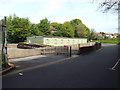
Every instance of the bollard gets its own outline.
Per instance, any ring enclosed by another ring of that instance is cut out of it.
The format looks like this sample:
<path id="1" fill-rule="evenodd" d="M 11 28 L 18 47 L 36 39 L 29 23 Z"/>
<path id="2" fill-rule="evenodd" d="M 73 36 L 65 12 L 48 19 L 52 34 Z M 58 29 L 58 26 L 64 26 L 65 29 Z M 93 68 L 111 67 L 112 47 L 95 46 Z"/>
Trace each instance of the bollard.
<path id="1" fill-rule="evenodd" d="M 78 49 L 78 54 L 80 54 L 80 44 L 78 44 L 79 50 Z"/>
<path id="2" fill-rule="evenodd" d="M 56 54 L 56 45 L 54 49 L 55 49 L 55 56 Z"/>
<path id="3" fill-rule="evenodd" d="M 78 44 L 79 49 L 80 51 L 80 44 Z"/>
<path id="4" fill-rule="evenodd" d="M 71 49 L 71 45 L 70 48 L 70 57 L 72 56 L 71 52 L 72 54 Z"/>
<path id="5" fill-rule="evenodd" d="M 69 50 L 67 45 L 67 54 L 66 52 L 67 56 L 68 56 L 69 51 L 68 50 Z"/>

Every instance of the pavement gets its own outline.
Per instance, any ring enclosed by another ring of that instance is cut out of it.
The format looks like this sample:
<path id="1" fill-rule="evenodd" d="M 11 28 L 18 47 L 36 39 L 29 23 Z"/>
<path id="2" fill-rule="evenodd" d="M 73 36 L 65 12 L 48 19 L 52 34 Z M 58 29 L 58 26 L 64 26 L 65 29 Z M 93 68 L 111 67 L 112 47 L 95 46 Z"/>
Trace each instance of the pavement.
<path id="1" fill-rule="evenodd" d="M 59 56 L 37 56 L 22 58 L 12 59 L 9 61 L 17 66 L 17 67 L 15 70 L 3 76 L 3 88 L 117 88 L 119 87 L 118 82 L 118 75 L 119 77 L 118 70 L 118 65 L 116 65 L 115 70 L 110 69 L 115 65 L 119 58 L 118 57 L 118 46 L 116 45 L 103 44 L 103 48 L 101 50 L 94 52 L 89 53 L 78 56 L 71 57 Z"/>
<path id="2" fill-rule="evenodd" d="M 70 57 L 62 55 L 35 55 L 37 56 L 32 56 L 19 58 L 9 59 L 9 63 L 10 63 L 16 66 L 16 68 L 10 72 L 6 74 L 8 75 L 9 73 L 9 75 L 21 72 L 30 70 L 38 68 L 47 66 L 53 64 L 61 62 L 69 59 L 73 57 Z M 76 55 L 72 56 L 75 57 L 76 57 Z"/>

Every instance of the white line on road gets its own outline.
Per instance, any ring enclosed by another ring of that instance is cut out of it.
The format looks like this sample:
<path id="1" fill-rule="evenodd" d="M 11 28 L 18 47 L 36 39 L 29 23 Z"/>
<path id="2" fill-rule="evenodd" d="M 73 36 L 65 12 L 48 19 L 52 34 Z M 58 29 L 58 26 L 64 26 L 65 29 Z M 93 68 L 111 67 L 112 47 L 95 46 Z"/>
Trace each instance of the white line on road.
<path id="1" fill-rule="evenodd" d="M 109 69 L 114 70 L 115 70 L 115 68 L 118 64 L 120 60 L 120 58 L 112 68 Z"/>

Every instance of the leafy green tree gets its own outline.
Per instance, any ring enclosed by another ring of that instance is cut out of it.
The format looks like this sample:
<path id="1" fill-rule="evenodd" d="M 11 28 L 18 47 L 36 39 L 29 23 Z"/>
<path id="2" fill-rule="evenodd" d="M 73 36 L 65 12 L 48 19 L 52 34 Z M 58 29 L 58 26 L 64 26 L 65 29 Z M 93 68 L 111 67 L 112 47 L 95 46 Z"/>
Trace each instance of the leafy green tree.
<path id="1" fill-rule="evenodd" d="M 96 37 L 95 33 L 95 29 L 93 27 L 90 32 L 90 34 L 88 38 L 90 39 L 88 40 L 92 39 L 95 39 L 95 35 Z"/>
<path id="2" fill-rule="evenodd" d="M 49 35 L 50 33 L 50 20 L 49 22 L 47 18 L 46 18 L 39 21 L 41 22 L 37 24 L 39 25 L 37 25 L 40 32 L 41 32 L 45 35 Z"/>
<path id="3" fill-rule="evenodd" d="M 65 22 L 62 26 L 62 33 L 64 37 L 74 37 L 74 29 L 71 24 L 70 22 Z"/>
<path id="4" fill-rule="evenodd" d="M 82 21 L 79 19 L 74 19 L 69 22 L 72 24 L 72 28 L 73 27 L 75 32 L 74 33 L 74 37 L 78 37 L 77 32 L 77 25 L 82 24 Z"/>
<path id="5" fill-rule="evenodd" d="M 31 36 L 38 36 L 43 35 L 52 36 L 56 36 L 71 37 L 88 37 L 90 35 L 90 31 L 89 28 L 84 25 L 80 19 L 74 19 L 69 22 L 65 22 L 62 24 L 56 22 L 50 23 L 47 18 L 40 20 L 40 23 L 36 24 L 32 24 L 29 20 L 28 18 L 21 18 L 17 16 L 15 14 L 12 16 L 7 17 L 7 32 L 8 38 L 7 36 L 8 42 L 16 43 L 21 42 L 22 42 L 26 40 L 26 37 Z M 53 33 L 50 33 L 50 26 L 52 26 L 57 29 L 57 31 Z"/>
<path id="6" fill-rule="evenodd" d="M 106 33 L 102 32 L 101 32 L 99 33 L 103 35 L 102 36 Z"/>
<path id="7" fill-rule="evenodd" d="M 90 34 L 90 31 L 88 27 L 85 27 L 87 26 L 83 24 L 79 24 L 78 26 L 77 24 L 77 33 L 78 37 L 83 38 L 88 38 Z"/>
<path id="8" fill-rule="evenodd" d="M 69 22 L 73 25 L 71 26 L 76 26 L 82 23 L 83 22 L 79 19 L 74 19 Z"/>
<path id="9" fill-rule="evenodd" d="M 53 36 L 57 36 L 62 37 L 63 36 L 61 31 L 59 30 L 55 32 L 54 31 Z"/>
<path id="10" fill-rule="evenodd" d="M 56 22 L 52 22 L 50 25 L 54 27 L 54 28 L 58 30 L 51 35 L 55 36 L 63 36 L 62 31 L 62 24 Z"/>
<path id="11" fill-rule="evenodd" d="M 31 24 L 30 29 L 28 33 L 28 36 L 37 36 L 44 35 L 44 33 L 38 30 L 40 29 L 37 27 L 37 24 Z"/>
<path id="12" fill-rule="evenodd" d="M 86 32 L 85 28 L 83 24 L 81 24 L 77 26 L 77 33 L 78 37 L 82 38 L 86 38 L 87 36 L 86 37 L 87 33 L 87 30 Z"/>
<path id="13" fill-rule="evenodd" d="M 60 24 L 56 22 L 52 22 L 51 24 L 50 22 L 50 26 L 52 26 L 57 29 L 58 29 L 59 25 Z"/>
<path id="14" fill-rule="evenodd" d="M 87 33 L 86 36 L 88 38 L 90 34 L 91 33 L 89 28 L 85 25 L 84 26 Z"/>
<path id="15" fill-rule="evenodd" d="M 54 22 L 53 21 L 50 25 L 57 29 L 58 30 L 62 30 L 62 24 L 60 23 Z"/>
<path id="16" fill-rule="evenodd" d="M 26 40 L 27 35 L 28 37 L 28 32 L 30 28 L 30 24 L 31 24 L 28 18 L 20 18 L 15 15 L 12 17 L 13 16 L 9 16 L 7 19 L 7 31 L 8 41 L 11 42 L 17 43 L 20 42 L 24 42 L 22 41 Z"/>

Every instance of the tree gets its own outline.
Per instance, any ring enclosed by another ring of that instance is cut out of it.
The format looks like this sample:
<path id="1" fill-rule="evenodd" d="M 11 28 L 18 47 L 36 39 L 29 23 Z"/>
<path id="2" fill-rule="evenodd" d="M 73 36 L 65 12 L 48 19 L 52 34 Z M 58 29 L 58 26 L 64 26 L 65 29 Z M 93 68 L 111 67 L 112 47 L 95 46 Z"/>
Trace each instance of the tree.
<path id="1" fill-rule="evenodd" d="M 45 35 L 49 35 L 50 33 L 50 20 L 49 22 L 47 18 L 40 20 L 40 23 L 37 24 L 39 25 L 37 25 L 39 29 L 39 31 L 43 33 Z"/>
<path id="2" fill-rule="evenodd" d="M 63 35 L 61 31 L 59 30 L 58 30 L 52 34 L 54 35 L 52 36 L 57 36 L 62 37 Z"/>
<path id="3" fill-rule="evenodd" d="M 57 29 L 58 29 L 59 25 L 59 23 L 55 22 L 53 22 L 49 25 L 52 26 Z"/>
<path id="4" fill-rule="evenodd" d="M 118 4 L 119 6 L 120 0 L 105 0 L 101 2 L 99 8 L 102 8 L 103 10 L 103 12 L 107 12 L 111 10 L 113 10 L 118 11 L 119 9 Z M 92 1 L 95 2 L 95 0 Z"/>
<path id="5" fill-rule="evenodd" d="M 81 24 L 77 25 L 77 29 L 76 27 L 77 32 L 77 36 L 81 38 L 88 38 L 89 34 L 90 36 L 90 31 L 88 27 L 87 26 L 83 24 Z"/>
<path id="6" fill-rule="evenodd" d="M 86 35 L 87 37 L 88 38 L 90 34 L 90 30 L 85 24 L 84 26 L 87 33 Z"/>
<path id="7" fill-rule="evenodd" d="M 71 24 L 74 29 L 75 33 L 74 31 L 74 37 L 78 37 L 77 32 L 77 25 L 82 24 L 82 21 L 79 19 L 74 19 L 70 21 Z"/>
<path id="8" fill-rule="evenodd" d="M 44 35 L 44 33 L 38 30 L 40 29 L 37 27 L 37 24 L 31 24 L 30 27 L 30 29 L 28 33 L 28 36 L 37 36 Z"/>
<path id="9" fill-rule="evenodd" d="M 79 24 L 81 25 L 77 25 L 77 33 L 78 37 L 82 38 L 86 38 L 87 36 L 87 32 L 85 28 L 84 24 Z"/>
<path id="10" fill-rule="evenodd" d="M 55 36 L 63 36 L 62 31 L 62 24 L 56 22 L 52 22 L 50 25 L 54 27 L 54 28 L 58 30 L 51 35 Z"/>
<path id="11" fill-rule="evenodd" d="M 28 32 L 30 28 L 30 22 L 28 18 L 20 18 L 18 17 L 14 14 L 13 18 L 12 16 L 9 16 L 7 19 L 7 35 L 8 37 L 7 38 L 9 42 L 13 42 L 16 43 L 25 41 L 27 36 L 28 36 Z"/>
<path id="12" fill-rule="evenodd" d="M 106 33 L 102 32 L 101 32 L 99 33 L 103 35 L 102 36 Z"/>
<path id="13" fill-rule="evenodd" d="M 89 39 L 90 41 L 90 39 L 94 39 L 96 35 L 95 36 L 95 31 L 93 27 L 90 32 Z"/>
<path id="14" fill-rule="evenodd" d="M 62 30 L 61 31 L 63 36 L 66 37 L 74 37 L 74 30 L 70 22 L 65 22 L 62 26 Z"/>
<path id="15" fill-rule="evenodd" d="M 32 24 L 29 20 L 28 18 L 21 18 L 17 16 L 15 14 L 12 16 L 7 17 L 7 30 L 8 28 L 7 32 L 8 38 L 7 36 L 8 42 L 16 43 L 21 42 L 22 42 L 26 41 L 26 37 L 31 36 L 38 36 L 42 35 L 43 37 L 43 35 L 52 36 L 56 36 L 71 37 L 88 37 L 89 35 L 89 28 L 84 25 L 80 19 L 74 19 L 69 22 L 64 22 L 63 24 L 55 22 L 51 23 L 50 22 L 47 18 L 40 20 L 40 23 L 36 24 Z M 53 26 L 56 30 L 57 28 L 57 31 L 53 33 L 50 33 L 50 26 Z M 80 27 L 79 30 L 78 31 L 78 26 L 80 25 L 83 25 L 81 26 Z M 82 36 L 82 33 L 84 34 L 85 33 L 85 36 Z M 84 28 L 82 29 L 84 30 L 80 29 L 80 28 Z M 79 35 L 77 34 L 81 34 L 81 36 Z M 3 20 L 2 20 L 3 22 L 5 21 Z M 86 32 L 82 32 L 83 31 L 84 31 Z M 82 31 L 80 32 L 80 30 Z"/>
<path id="16" fill-rule="evenodd" d="M 69 22 L 73 25 L 71 26 L 76 26 L 82 23 L 83 22 L 79 19 L 74 19 Z"/>

